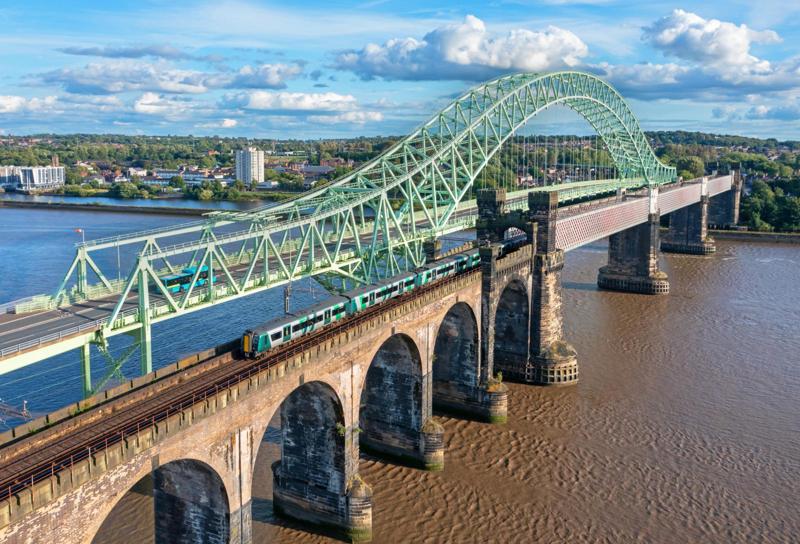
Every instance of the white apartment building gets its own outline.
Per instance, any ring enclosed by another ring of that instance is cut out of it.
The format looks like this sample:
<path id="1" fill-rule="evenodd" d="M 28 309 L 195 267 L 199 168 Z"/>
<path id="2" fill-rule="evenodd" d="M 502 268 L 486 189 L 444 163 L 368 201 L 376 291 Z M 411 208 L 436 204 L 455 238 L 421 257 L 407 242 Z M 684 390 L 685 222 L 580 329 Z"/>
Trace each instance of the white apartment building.
<path id="1" fill-rule="evenodd" d="M 35 166 L 33 167 L 19 167 L 19 188 L 24 191 L 53 188 L 65 185 L 65 167 L 41 166 Z"/>
<path id="2" fill-rule="evenodd" d="M 0 166 L 0 187 L 16 187 L 19 183 L 19 175 L 18 168 L 14 166 Z"/>
<path id="3" fill-rule="evenodd" d="M 253 147 L 236 151 L 235 158 L 236 179 L 240 180 L 246 184 L 249 184 L 255 181 L 259 183 L 264 181 L 264 168 L 265 160 L 263 151 Z"/>

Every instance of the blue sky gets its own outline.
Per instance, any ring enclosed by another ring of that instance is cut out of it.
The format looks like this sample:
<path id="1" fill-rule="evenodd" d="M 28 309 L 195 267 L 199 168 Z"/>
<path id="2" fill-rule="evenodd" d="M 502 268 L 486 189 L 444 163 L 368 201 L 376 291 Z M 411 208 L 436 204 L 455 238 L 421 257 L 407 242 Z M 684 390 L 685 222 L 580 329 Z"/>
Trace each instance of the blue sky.
<path id="1" fill-rule="evenodd" d="M 471 85 L 503 73 L 571 68 L 597 73 L 617 87 L 630 103 L 645 129 L 682 129 L 800 140 L 800 1 L 617 2 L 612 0 L 464 1 L 432 5 L 416 0 L 314 1 L 299 3 L 272 3 L 241 0 L 202 2 L 146 0 L 105 2 L 32 0 L 0 3 L 0 67 L 0 133 L 75 132 L 148 134 L 207 134 L 287 138 L 307 138 L 406 133 Z"/>

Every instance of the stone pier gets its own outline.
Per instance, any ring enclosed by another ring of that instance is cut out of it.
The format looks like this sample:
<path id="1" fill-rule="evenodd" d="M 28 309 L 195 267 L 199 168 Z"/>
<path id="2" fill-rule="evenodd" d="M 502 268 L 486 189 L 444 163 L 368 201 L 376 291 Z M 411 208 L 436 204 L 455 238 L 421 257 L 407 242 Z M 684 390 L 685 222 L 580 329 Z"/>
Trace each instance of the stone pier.
<path id="1" fill-rule="evenodd" d="M 537 224 L 536 249 L 532 262 L 532 285 L 529 358 L 527 369 L 526 381 L 541 385 L 569 385 L 578 382 L 577 353 L 573 347 L 563 339 L 563 327 L 561 272 L 564 265 L 564 251 L 556 248 L 556 234 L 555 229 L 558 207 L 558 195 L 555 191 L 546 193 L 529 193 L 529 202 L 530 217 Z"/>
<path id="2" fill-rule="evenodd" d="M 707 187 L 707 178 L 702 178 L 701 185 L 701 201 L 669 213 L 669 230 L 661 242 L 661 250 L 665 252 L 701 255 L 706 255 L 716 252 L 715 242 L 708 234 L 708 217 L 709 199 Z"/>
<path id="3" fill-rule="evenodd" d="M 341 406 L 333 389 L 320 382 L 311 382 L 298 387 L 283 402 L 280 409 L 282 442 L 281 459 L 272 464 L 274 511 L 278 514 L 327 529 L 354 542 L 371 540 L 371 522 L 372 494 L 370 488 L 362 482 L 358 472 L 358 457 L 357 434 L 344 425 Z"/>
<path id="4" fill-rule="evenodd" d="M 725 192 L 710 199 L 707 223 L 716 227 L 725 228 L 735 227 L 738 223 L 743 182 L 740 171 L 733 171 L 733 185 L 730 191 Z"/>
<path id="5" fill-rule="evenodd" d="M 563 338 L 561 292 L 561 272 L 564 262 L 564 253 L 556 248 L 555 226 L 558 204 L 558 193 L 530 193 L 528 212 L 505 211 L 505 191 L 488 189 L 479 192 L 478 238 L 486 244 L 480 250 L 482 265 L 482 329 L 483 337 L 482 350 L 486 383 L 492 385 L 492 371 L 514 381 L 543 385 L 569 385 L 578 380 L 577 353 Z M 527 239 L 525 244 L 508 246 L 505 234 L 512 228 L 524 233 Z"/>
<path id="6" fill-rule="evenodd" d="M 598 276 L 598 286 L 603 289 L 653 295 L 669 293 L 669 283 L 666 273 L 659 270 L 658 259 L 660 216 L 657 204 L 658 200 L 658 188 L 650 188 L 650 209 L 647 222 L 629 228 L 616 234 L 609 236 L 608 264 L 600 269 Z"/>

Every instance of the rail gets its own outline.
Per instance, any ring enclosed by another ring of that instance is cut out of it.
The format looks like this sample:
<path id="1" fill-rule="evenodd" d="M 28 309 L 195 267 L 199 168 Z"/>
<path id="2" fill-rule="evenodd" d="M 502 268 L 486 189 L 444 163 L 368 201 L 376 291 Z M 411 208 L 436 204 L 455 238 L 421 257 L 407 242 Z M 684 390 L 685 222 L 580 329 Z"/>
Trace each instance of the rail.
<path id="1" fill-rule="evenodd" d="M 75 247 L 85 247 L 89 248 L 98 245 L 118 243 L 127 240 L 136 239 L 153 236 L 167 232 L 183 229 L 201 228 L 209 223 L 207 219 L 193 222 L 180 223 L 176 225 L 166 225 L 166 226 L 113 236 L 93 239 L 82 242 L 75 243 Z"/>
<path id="2" fill-rule="evenodd" d="M 231 376 L 223 377 L 210 384 L 204 383 L 176 399 L 167 400 L 134 421 L 128 421 L 114 427 L 102 436 L 85 445 L 68 451 L 54 459 L 24 471 L 12 480 L 0 483 L 0 500 L 7 500 L 24 489 L 32 487 L 39 482 L 55 476 L 58 472 L 72 467 L 77 463 L 149 428 L 166 419 L 214 396 L 237 384 L 250 379 L 255 375 L 290 359 L 313 345 L 323 343 L 344 331 L 358 326 L 380 314 L 406 303 L 421 297 L 431 291 L 453 283 L 467 277 L 480 274 L 480 270 L 470 270 L 436 282 L 418 291 L 404 295 L 344 320 L 332 326 L 288 344 L 283 348 L 254 361 Z M 224 365 L 219 371 L 228 370 Z M 168 394 L 170 389 L 163 391 Z M 197 378 L 202 381 L 202 375 Z"/>

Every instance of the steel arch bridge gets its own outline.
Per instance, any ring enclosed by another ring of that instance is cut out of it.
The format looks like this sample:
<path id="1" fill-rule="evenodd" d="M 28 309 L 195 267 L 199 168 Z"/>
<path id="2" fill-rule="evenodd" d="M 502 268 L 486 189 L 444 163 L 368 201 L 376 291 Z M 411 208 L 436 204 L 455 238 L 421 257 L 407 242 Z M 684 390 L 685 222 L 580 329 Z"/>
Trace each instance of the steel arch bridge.
<path id="1" fill-rule="evenodd" d="M 560 203 L 610 193 L 619 189 L 661 185 L 675 181 L 676 170 L 659 162 L 632 112 L 618 92 L 600 78 L 586 73 L 566 71 L 542 74 L 518 74 L 501 77 L 471 89 L 395 145 L 349 175 L 283 203 L 245 212 L 213 212 L 203 221 L 78 244 L 75 258 L 54 295 L 37 297 L 27 309 L 48 310 L 92 300 L 116 300 L 112 309 L 82 336 L 103 345 L 107 336 L 140 330 L 143 370 L 151 369 L 150 324 L 313 275 L 329 287 L 337 276 L 355 283 L 369 282 L 424 264 L 423 242 L 474 225 L 478 206 L 470 196 L 479 174 L 509 138 L 539 112 L 558 104 L 575 111 L 591 125 L 605 145 L 620 177 L 616 179 L 576 182 L 509 193 L 511 206 L 523 207 L 530 191 L 557 191 Z M 136 251 L 135 265 L 124 280 L 111 280 L 97 265 L 92 253 L 127 246 Z M 189 290 L 179 294 L 168 293 L 158 276 L 195 265 L 196 271 Z M 204 265 L 219 281 L 214 286 L 193 287 Z"/>

